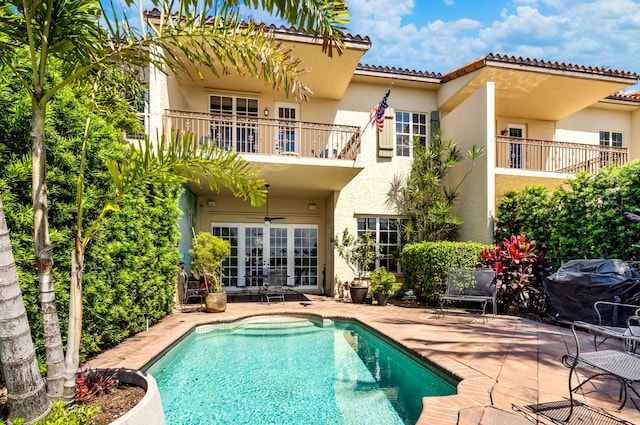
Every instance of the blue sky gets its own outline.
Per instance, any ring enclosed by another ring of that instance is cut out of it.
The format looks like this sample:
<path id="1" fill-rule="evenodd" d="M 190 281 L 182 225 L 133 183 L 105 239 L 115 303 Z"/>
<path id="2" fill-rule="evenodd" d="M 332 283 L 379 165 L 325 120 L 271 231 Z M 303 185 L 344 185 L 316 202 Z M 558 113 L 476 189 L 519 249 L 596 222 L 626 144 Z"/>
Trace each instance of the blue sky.
<path id="1" fill-rule="evenodd" d="M 446 73 L 490 52 L 546 60 L 609 68 L 640 73 L 640 0 L 497 0 L 493 1 L 475 0 L 346 0 L 351 14 L 350 33 L 370 37 L 372 46 L 362 59 L 363 64 L 405 68 L 423 71 Z M 251 11 L 253 17 L 268 23 L 280 23 L 263 13 Z M 150 0 L 141 0 L 144 7 Z"/>
<path id="2" fill-rule="evenodd" d="M 353 34 L 368 35 L 372 41 L 372 48 L 363 58 L 363 62 L 372 65 L 393 66 L 426 71 L 447 72 L 489 52 L 584 65 L 606 67 L 640 73 L 640 1 L 622 0 L 504 0 L 500 1 L 456 0 L 346 0 L 352 15 L 350 29 Z"/>

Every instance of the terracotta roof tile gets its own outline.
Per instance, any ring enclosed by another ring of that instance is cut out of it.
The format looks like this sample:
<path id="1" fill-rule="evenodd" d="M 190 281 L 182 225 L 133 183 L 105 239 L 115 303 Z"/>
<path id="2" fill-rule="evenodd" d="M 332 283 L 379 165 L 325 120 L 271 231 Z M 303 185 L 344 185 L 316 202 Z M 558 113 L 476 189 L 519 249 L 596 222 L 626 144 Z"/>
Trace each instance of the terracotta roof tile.
<path id="1" fill-rule="evenodd" d="M 299 30 L 292 26 L 286 27 L 288 26 L 282 25 L 278 26 L 274 24 L 268 24 L 261 22 L 256 24 L 276 33 L 287 34 L 305 37 L 314 38 L 318 36 Z M 348 42 L 367 45 L 369 48 L 371 44 L 369 36 L 353 35 L 349 33 L 345 33 L 342 38 L 343 42 Z M 158 8 L 154 8 L 149 11 L 145 11 L 145 16 L 153 18 L 160 18 L 160 11 Z M 241 25 L 248 23 L 245 21 L 241 21 Z"/>
<path id="2" fill-rule="evenodd" d="M 606 99 L 611 100 L 616 100 L 632 102 L 636 103 L 640 103 L 640 92 L 631 92 L 627 93 L 616 93 L 607 97 Z"/>
<path id="3" fill-rule="evenodd" d="M 442 79 L 443 83 L 481 68 L 491 63 L 495 63 L 510 64 L 518 66 L 528 66 L 532 67 L 563 71 L 583 72 L 584 73 L 612 77 L 619 77 L 633 79 L 638 79 L 638 73 L 627 71 L 615 70 L 608 68 L 586 66 L 569 63 L 543 60 L 490 53 L 472 61 L 444 75 Z"/>
<path id="4" fill-rule="evenodd" d="M 442 78 L 442 74 L 433 72 L 424 71 L 420 71 L 412 69 L 400 68 L 384 66 L 380 66 L 364 64 L 358 64 L 355 71 L 367 71 L 388 74 L 407 76 L 425 78 L 431 78 L 438 79 Z"/>

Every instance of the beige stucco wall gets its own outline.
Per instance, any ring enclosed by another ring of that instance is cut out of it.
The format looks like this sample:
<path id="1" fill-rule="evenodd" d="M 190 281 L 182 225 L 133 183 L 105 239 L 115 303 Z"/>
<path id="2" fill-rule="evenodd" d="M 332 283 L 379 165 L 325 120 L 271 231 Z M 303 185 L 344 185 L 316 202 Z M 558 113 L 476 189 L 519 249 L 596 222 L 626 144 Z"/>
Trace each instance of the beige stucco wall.
<path id="1" fill-rule="evenodd" d="M 494 144 L 495 126 L 495 86 L 490 82 L 485 84 L 456 108 L 442 118 L 441 123 L 444 137 L 453 140 L 463 152 L 467 152 L 474 144 L 485 149 L 486 154 L 476 161 L 473 171 L 460 188 L 460 196 L 454 207 L 454 212 L 460 215 L 463 222 L 458 240 L 488 243 L 492 241 L 494 206 L 494 168 L 495 148 Z M 463 174 L 469 169 L 470 161 L 463 161 L 456 166 L 452 175 L 452 181 L 459 182 Z"/>
<path id="2" fill-rule="evenodd" d="M 523 118 L 501 117 L 496 117 L 496 130 L 497 134 L 501 134 L 501 131 L 508 128 L 510 124 L 524 125 L 526 129 L 525 137 L 527 138 L 543 140 L 554 140 L 555 127 L 555 123 L 551 121 L 535 120 Z"/>
<path id="3" fill-rule="evenodd" d="M 623 144 L 627 146 L 626 142 L 631 139 L 632 135 L 631 126 L 631 117 L 629 112 L 621 111 L 617 111 L 595 108 L 586 108 L 557 122 L 556 136 L 555 140 L 599 145 L 599 131 L 604 131 L 623 132 Z"/>
<path id="4" fill-rule="evenodd" d="M 356 217 L 369 216 L 397 216 L 398 210 L 393 206 L 388 205 L 388 193 L 391 189 L 394 179 L 404 179 L 411 167 L 411 158 L 378 158 L 376 132 L 375 127 L 367 126 L 370 111 L 382 97 L 389 87 L 385 85 L 370 85 L 362 83 L 352 83 L 342 100 L 337 103 L 337 120 L 343 123 L 367 127 L 362 137 L 362 147 L 358 162 L 364 165 L 364 169 L 339 193 L 336 193 L 333 202 L 335 213 L 335 222 L 332 230 L 334 237 L 346 228 L 353 234 L 357 232 Z M 436 94 L 430 91 L 419 91 L 407 88 L 393 87 L 388 102 L 390 107 L 398 111 L 408 111 L 428 114 L 436 108 Z M 329 276 L 333 277 L 336 287 L 345 282 L 353 281 L 353 274 L 344 261 L 334 251 L 335 261 L 335 268 Z"/>
<path id="5" fill-rule="evenodd" d="M 631 134 L 629 147 L 630 149 L 630 159 L 635 160 L 640 158 L 640 109 L 637 109 L 631 113 L 631 119 L 630 130 Z"/>

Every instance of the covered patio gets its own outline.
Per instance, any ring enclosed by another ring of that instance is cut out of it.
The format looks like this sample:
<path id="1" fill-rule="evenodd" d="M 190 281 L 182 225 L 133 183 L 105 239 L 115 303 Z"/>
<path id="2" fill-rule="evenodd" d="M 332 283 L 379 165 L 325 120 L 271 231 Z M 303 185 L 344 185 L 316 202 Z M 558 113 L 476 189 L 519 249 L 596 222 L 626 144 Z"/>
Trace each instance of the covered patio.
<path id="1" fill-rule="evenodd" d="M 306 294 L 304 300 L 287 301 L 283 304 L 229 303 L 224 313 L 209 314 L 196 311 L 182 312 L 178 309 L 146 332 L 141 332 L 86 363 L 82 367 L 123 367 L 139 369 L 195 326 L 215 322 L 227 322 L 250 316 L 270 314 L 315 315 L 356 319 L 377 330 L 441 367 L 462 378 L 455 396 L 423 398 L 423 412 L 418 425 L 465 424 L 497 425 L 542 424 L 640 424 L 640 413 L 630 401 L 621 411 L 617 410 L 619 385 L 614 379 L 598 380 L 584 387 L 575 399 L 584 404 L 576 408 L 570 422 L 562 422 L 568 411 L 568 370 L 560 362 L 568 347 L 573 348 L 573 336 L 568 328 L 512 316 L 497 316 L 486 321 L 476 312 L 450 309 L 445 317 L 439 316 L 436 308 L 414 308 L 395 306 L 359 305 L 323 296 Z M 585 333 L 584 344 L 589 344 L 590 337 Z"/>

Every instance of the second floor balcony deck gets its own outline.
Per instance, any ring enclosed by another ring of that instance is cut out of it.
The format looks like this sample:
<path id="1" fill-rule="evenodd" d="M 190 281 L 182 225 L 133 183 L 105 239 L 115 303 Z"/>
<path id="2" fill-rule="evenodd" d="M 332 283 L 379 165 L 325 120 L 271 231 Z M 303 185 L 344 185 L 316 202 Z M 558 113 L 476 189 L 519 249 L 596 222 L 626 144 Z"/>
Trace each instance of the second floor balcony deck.
<path id="1" fill-rule="evenodd" d="M 198 144 L 213 143 L 224 149 L 231 149 L 244 155 L 280 155 L 292 157 L 328 159 L 355 160 L 360 151 L 360 128 L 353 126 L 329 124 L 228 115 L 213 114 L 178 110 L 166 110 L 163 119 L 164 130 L 168 135 L 172 131 L 188 132 L 193 134 L 193 141 Z"/>
<path id="2" fill-rule="evenodd" d="M 621 166 L 627 163 L 629 159 L 629 149 L 625 147 L 604 146 L 589 144 L 564 142 L 496 136 L 496 167 L 501 168 L 570 174 L 574 174 L 581 171 L 592 173 L 611 165 Z"/>

